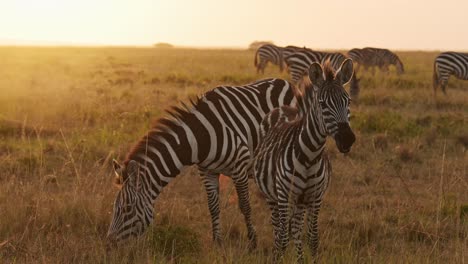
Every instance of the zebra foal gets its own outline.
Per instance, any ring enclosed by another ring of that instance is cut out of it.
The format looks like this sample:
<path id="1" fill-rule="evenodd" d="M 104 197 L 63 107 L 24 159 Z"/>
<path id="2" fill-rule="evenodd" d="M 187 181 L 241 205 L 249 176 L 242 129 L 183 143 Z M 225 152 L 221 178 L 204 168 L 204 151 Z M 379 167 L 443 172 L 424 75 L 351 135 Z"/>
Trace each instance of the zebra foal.
<path id="1" fill-rule="evenodd" d="M 312 63 L 308 72 L 309 77 L 312 83 L 305 87 L 303 95 L 298 96 L 297 108 L 284 106 L 276 109 L 265 116 L 260 127 L 261 142 L 255 151 L 252 167 L 255 181 L 258 186 L 265 196 L 272 213 L 271 218 L 275 235 L 275 263 L 281 259 L 288 244 L 290 229 L 297 251 L 297 259 L 300 263 L 304 262 L 301 238 L 304 213 L 307 212 L 308 229 L 307 238 L 309 247 L 313 255 L 317 255 L 318 239 L 317 220 L 323 195 L 330 179 L 331 165 L 325 153 L 325 143 L 328 136 L 333 137 L 340 152 L 345 153 L 349 152 L 355 140 L 355 136 L 349 125 L 349 96 L 343 86 L 350 81 L 353 75 L 353 61 L 347 58 L 335 72 L 330 63 L 326 63 L 323 69 L 319 63 Z"/>

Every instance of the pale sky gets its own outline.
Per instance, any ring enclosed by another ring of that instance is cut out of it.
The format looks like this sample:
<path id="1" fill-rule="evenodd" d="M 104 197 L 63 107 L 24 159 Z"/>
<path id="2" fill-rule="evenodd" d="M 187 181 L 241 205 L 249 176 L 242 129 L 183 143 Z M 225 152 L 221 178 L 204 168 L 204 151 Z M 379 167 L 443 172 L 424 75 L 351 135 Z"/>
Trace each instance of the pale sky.
<path id="1" fill-rule="evenodd" d="M 468 0 L 389 0 L 385 1 L 373 0 L 290 0 L 286 1 L 268 0 L 237 0 L 233 1 L 211 0 L 30 0 L 0 0 L 0 43 L 27 41 L 73 44 L 110 45 L 151 45 L 158 42 L 166 42 L 181 46 L 214 47 L 246 47 L 254 40 L 267 40 L 279 45 L 294 45 L 320 49 L 349 49 L 355 47 L 373 46 L 402 50 L 468 50 Z"/>

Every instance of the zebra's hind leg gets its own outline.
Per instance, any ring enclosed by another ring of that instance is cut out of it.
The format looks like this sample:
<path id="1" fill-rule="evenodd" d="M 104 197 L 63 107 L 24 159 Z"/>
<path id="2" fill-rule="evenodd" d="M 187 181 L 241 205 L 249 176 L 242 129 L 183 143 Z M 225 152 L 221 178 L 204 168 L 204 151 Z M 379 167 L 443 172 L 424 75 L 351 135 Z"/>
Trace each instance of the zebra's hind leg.
<path id="1" fill-rule="evenodd" d="M 246 225 L 249 242 L 249 250 L 254 250 L 257 246 L 257 241 L 256 232 L 254 227 L 252 223 L 251 212 L 249 193 L 248 184 L 248 178 L 246 174 L 242 174 L 238 177 L 233 177 L 234 183 L 238 197 L 239 206 L 240 210 L 244 216 Z"/>
<path id="2" fill-rule="evenodd" d="M 304 221 L 305 204 L 300 204 L 295 207 L 294 213 L 291 220 L 291 235 L 294 241 L 295 246 L 297 254 L 297 263 L 304 263 L 304 255 L 302 243 L 302 233 Z"/>
<path id="3" fill-rule="evenodd" d="M 447 83 L 448 85 L 448 80 L 442 80 L 440 83 L 440 85 L 441 89 L 444 94 L 447 94 L 446 89 Z"/>
<path id="4" fill-rule="evenodd" d="M 208 206 L 211 217 L 212 222 L 212 226 L 213 240 L 218 246 L 222 245 L 223 240 L 221 234 L 220 218 L 219 195 L 219 175 L 206 172 L 200 171 L 203 183 L 207 194 Z"/>

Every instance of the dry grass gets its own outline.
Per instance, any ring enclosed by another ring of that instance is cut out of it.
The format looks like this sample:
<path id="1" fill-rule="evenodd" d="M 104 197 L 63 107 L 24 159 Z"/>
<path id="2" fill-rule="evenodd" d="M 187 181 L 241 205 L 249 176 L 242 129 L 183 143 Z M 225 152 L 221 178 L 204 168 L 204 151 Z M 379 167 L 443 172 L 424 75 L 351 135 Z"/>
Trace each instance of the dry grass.
<path id="1" fill-rule="evenodd" d="M 1 48 L 0 97 L 0 263 L 263 263 L 271 260 L 272 235 L 268 210 L 252 184 L 252 204 L 259 237 L 259 250 L 248 254 L 243 219 L 231 195 L 232 187 L 229 183 L 222 191 L 222 220 L 225 236 L 225 248 L 215 248 L 211 242 L 211 229 L 204 191 L 196 171 L 191 168 L 185 171 L 166 188 L 156 203 L 156 218 L 153 226 L 141 239 L 130 242 L 118 250 L 106 251 L 104 238 L 109 222 L 115 190 L 111 183 L 110 159 L 124 156 L 129 148 L 150 126 L 151 120 L 163 114 L 163 109 L 220 84 L 241 84 L 261 78 L 255 74 L 252 51 L 222 50 L 87 48 Z M 404 62 L 407 73 L 401 77 L 391 74 L 361 75 L 361 93 L 359 103 L 352 106 L 353 127 L 359 139 L 349 156 L 340 155 L 331 141 L 329 145 L 334 169 L 333 180 L 325 199 L 320 217 L 321 263 L 466 263 L 468 256 L 468 180 L 466 170 L 467 153 L 466 146 L 468 103 L 468 83 L 450 79 L 447 96 L 432 97 L 431 81 L 434 53 L 402 52 L 400 56 Z M 277 70 L 269 67 L 266 76 L 279 76 Z M 286 259 L 295 259 L 292 249 Z"/>

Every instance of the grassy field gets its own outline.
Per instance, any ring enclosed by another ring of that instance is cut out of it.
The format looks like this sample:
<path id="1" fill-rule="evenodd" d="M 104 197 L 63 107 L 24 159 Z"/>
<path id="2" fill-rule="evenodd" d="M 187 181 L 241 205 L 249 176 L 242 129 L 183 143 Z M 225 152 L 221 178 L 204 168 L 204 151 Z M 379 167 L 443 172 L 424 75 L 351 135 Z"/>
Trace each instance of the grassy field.
<path id="1" fill-rule="evenodd" d="M 279 73 L 277 68 L 269 67 L 264 76 L 258 76 L 253 65 L 253 52 L 240 50 L 145 49 L 128 48 L 0 48 L 0 182 L 0 263 L 263 263 L 271 261 L 272 233 L 268 208 L 257 193 L 255 184 L 251 184 L 254 221 L 259 237 L 259 249 L 248 254 L 244 223 L 233 196 L 233 187 L 228 179 L 222 187 L 222 221 L 225 238 L 225 248 L 216 248 L 211 241 L 211 228 L 204 189 L 194 167 L 187 169 L 168 186 L 156 202 L 156 220 L 146 234 L 116 250 L 106 251 L 105 236 L 110 222 L 113 199 L 117 190 L 112 184 L 111 158 L 123 159 L 130 148 L 168 107 L 221 84 L 243 84 L 265 77 L 288 76 Z M 407 73 L 399 77 L 393 71 L 389 74 L 361 74 L 361 92 L 359 101 L 352 104 L 352 126 L 358 139 L 350 154 L 341 156 L 330 139 L 329 150 L 334 170 L 333 178 L 322 208 L 319 225 L 321 239 L 319 263 L 468 263 L 468 179 L 467 175 L 468 115 L 468 82 L 450 79 L 447 97 L 440 93 L 434 98 L 432 90 L 432 62 L 437 53 L 417 52 L 399 52 Z M 294 260 L 294 249 L 290 247 L 286 260 Z"/>

